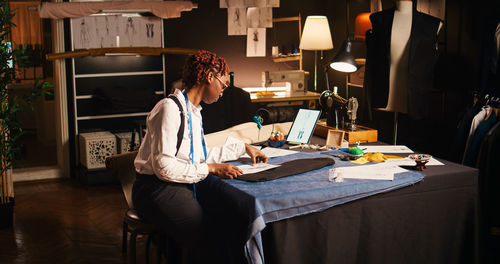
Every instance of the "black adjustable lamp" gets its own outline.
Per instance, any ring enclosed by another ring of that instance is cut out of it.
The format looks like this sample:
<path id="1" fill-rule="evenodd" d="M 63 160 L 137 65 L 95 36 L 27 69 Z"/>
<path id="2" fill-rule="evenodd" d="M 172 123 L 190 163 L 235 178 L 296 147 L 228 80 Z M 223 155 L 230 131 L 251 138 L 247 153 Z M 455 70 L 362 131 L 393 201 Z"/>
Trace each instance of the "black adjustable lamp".
<path id="1" fill-rule="evenodd" d="M 348 0 L 346 2 L 346 21 L 347 19 L 346 26 L 347 37 L 344 42 L 340 51 L 334 58 L 330 65 L 332 69 L 342 72 L 350 73 L 354 72 L 358 70 L 358 66 L 355 61 L 354 57 L 352 53 L 352 42 L 349 36 L 349 5 Z"/>

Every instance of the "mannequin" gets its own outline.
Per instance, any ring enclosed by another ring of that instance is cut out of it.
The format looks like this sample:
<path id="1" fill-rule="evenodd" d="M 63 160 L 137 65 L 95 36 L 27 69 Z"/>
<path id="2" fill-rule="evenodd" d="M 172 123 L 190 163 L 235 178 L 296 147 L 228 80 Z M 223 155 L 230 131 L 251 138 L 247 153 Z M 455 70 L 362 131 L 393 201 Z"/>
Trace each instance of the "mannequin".
<path id="1" fill-rule="evenodd" d="M 408 72 L 407 70 L 409 61 L 410 39 L 412 24 L 412 14 L 413 4 L 412 0 L 401 0 L 396 2 L 396 6 L 392 26 L 391 34 L 390 57 L 389 86 L 389 95 L 386 107 L 378 109 L 398 113 L 408 113 L 408 94 L 407 89 Z M 443 23 L 440 22 L 437 35 Z"/>
<path id="2" fill-rule="evenodd" d="M 397 128 L 397 113 L 406 113 L 413 119 L 423 119 L 426 115 L 429 101 L 427 97 L 432 88 L 434 67 L 437 59 L 437 37 L 442 24 L 442 20 L 417 11 L 415 6 L 411 0 L 398 0 L 393 8 L 374 13 L 370 17 L 372 24 L 372 30 L 367 31 L 366 41 L 367 45 L 367 59 L 364 86 L 366 95 L 365 108 L 368 119 L 372 119 L 371 108 L 395 113 L 394 144 L 396 140 Z"/>

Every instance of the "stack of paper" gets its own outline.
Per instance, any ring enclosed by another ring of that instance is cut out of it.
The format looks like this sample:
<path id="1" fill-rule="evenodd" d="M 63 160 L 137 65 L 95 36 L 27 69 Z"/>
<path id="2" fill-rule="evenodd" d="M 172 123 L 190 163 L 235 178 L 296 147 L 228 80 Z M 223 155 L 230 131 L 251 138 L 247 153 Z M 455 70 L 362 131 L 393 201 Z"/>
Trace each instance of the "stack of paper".
<path id="1" fill-rule="evenodd" d="M 394 173 L 399 173 L 407 171 L 407 170 L 393 164 L 383 163 L 378 164 L 359 166 L 354 166 L 335 168 L 331 169 L 329 175 L 329 181 L 338 181 L 344 178 L 355 179 L 360 179 L 383 180 L 394 180 Z"/>

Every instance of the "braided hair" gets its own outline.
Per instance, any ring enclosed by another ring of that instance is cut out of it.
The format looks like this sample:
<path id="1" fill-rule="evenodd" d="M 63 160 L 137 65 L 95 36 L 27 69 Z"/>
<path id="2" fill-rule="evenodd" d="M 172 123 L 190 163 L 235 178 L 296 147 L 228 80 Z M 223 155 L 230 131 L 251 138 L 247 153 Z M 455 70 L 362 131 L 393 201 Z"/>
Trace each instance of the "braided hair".
<path id="1" fill-rule="evenodd" d="M 215 74 L 224 75 L 229 72 L 229 68 L 224 58 L 218 56 L 214 53 L 205 50 L 201 50 L 196 53 L 188 57 L 184 66 L 182 74 L 182 79 L 188 90 L 193 86 L 207 81 L 210 72 L 213 72 Z"/>

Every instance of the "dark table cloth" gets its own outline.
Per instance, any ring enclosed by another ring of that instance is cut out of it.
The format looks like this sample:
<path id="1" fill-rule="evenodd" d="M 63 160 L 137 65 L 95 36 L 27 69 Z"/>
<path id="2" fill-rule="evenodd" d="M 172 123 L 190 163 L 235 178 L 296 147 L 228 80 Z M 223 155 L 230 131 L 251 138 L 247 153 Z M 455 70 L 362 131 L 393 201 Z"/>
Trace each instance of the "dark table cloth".
<path id="1" fill-rule="evenodd" d="M 263 241 L 266 263 L 364 263 L 420 263 L 480 263 L 480 249 L 478 234 L 478 193 L 477 189 L 478 171 L 472 168 L 441 160 L 445 166 L 429 166 L 425 171 L 425 179 L 413 186 L 384 193 L 336 206 L 323 211 L 270 223 L 263 231 Z"/>

